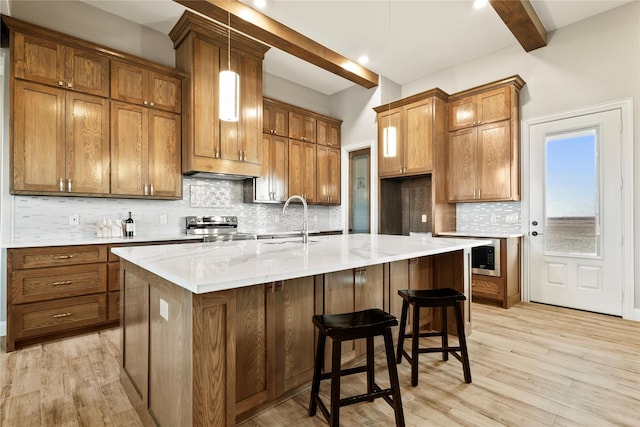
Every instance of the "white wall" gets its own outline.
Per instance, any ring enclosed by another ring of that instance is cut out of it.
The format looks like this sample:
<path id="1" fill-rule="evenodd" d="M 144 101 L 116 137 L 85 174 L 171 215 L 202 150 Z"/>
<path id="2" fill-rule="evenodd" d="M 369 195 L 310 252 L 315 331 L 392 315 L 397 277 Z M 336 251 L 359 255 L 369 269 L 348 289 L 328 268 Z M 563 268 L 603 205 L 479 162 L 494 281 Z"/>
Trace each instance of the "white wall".
<path id="1" fill-rule="evenodd" d="M 516 74 L 520 75 L 527 83 L 521 94 L 521 116 L 522 121 L 541 116 L 633 97 L 634 121 L 634 147 L 640 145 L 640 2 L 635 1 L 599 15 L 560 29 L 549 35 L 548 46 L 526 54 L 519 46 L 510 47 L 467 63 L 426 76 L 402 87 L 402 98 L 437 86 L 449 94 Z M 634 201 L 635 245 L 635 307 L 640 310 L 640 221 L 640 197 L 636 196 Z M 634 183 L 636 195 L 640 189 L 640 150 L 636 149 L 634 153 Z M 526 161 L 525 152 L 522 161 Z"/>

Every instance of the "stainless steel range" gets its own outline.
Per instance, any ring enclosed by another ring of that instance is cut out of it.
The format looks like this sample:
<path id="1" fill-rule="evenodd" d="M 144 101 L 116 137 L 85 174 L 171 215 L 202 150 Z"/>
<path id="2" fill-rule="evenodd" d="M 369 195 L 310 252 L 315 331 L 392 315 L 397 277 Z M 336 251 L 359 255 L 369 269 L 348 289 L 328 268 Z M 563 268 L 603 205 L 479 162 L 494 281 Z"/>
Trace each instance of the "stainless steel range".
<path id="1" fill-rule="evenodd" d="M 236 216 L 186 216 L 186 234 L 193 235 L 203 235 L 203 242 L 235 240 L 252 240 L 257 239 L 257 235 L 249 233 L 237 233 L 238 221 Z"/>

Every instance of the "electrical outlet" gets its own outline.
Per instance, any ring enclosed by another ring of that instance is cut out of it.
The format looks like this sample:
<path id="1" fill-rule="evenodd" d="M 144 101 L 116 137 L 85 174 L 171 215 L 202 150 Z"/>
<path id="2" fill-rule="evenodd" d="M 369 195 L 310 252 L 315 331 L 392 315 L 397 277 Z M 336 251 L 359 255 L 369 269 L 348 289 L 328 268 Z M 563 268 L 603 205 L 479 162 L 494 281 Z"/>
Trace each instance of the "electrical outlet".
<path id="1" fill-rule="evenodd" d="M 421 219 L 422 223 L 426 223 L 427 221 L 427 216 L 426 214 L 422 214 Z"/>
<path id="2" fill-rule="evenodd" d="M 169 304 L 164 299 L 160 298 L 159 305 L 159 315 L 167 321 L 169 320 Z"/>
<path id="3" fill-rule="evenodd" d="M 70 215 L 69 216 L 69 225 L 79 225 L 79 214 L 72 214 Z"/>
<path id="4" fill-rule="evenodd" d="M 159 220 L 160 224 L 167 224 L 168 218 L 167 214 L 162 214 L 159 216 Z"/>

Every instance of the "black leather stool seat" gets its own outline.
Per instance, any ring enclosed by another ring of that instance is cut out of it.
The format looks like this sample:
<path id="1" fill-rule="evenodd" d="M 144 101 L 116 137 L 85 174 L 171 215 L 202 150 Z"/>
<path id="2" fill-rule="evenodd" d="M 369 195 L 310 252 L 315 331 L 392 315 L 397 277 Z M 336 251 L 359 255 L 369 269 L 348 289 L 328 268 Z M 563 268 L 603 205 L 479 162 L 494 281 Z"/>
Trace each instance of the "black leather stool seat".
<path id="1" fill-rule="evenodd" d="M 313 316 L 313 322 L 319 331 L 309 409 L 309 415 L 314 416 L 319 407 L 331 427 L 339 427 L 339 408 L 345 406 L 366 401 L 372 401 L 377 398 L 383 398 L 394 410 L 397 427 L 405 426 L 391 331 L 391 327 L 398 325 L 397 318 L 379 309 L 369 309 L 350 313 L 317 315 Z M 355 339 L 366 339 L 366 365 L 345 369 L 341 368 L 342 342 Z M 374 356 L 374 336 L 383 336 L 390 382 L 390 388 L 382 389 L 375 383 L 374 374 L 375 369 Z M 367 393 L 340 399 L 340 377 L 363 372 L 367 372 Z M 319 396 L 320 382 L 327 379 L 331 379 L 331 392 L 330 411 Z M 323 372 L 326 337 L 332 338 L 331 372 Z"/>
<path id="2" fill-rule="evenodd" d="M 450 353 L 462 363 L 465 382 L 472 383 L 464 326 L 464 322 L 461 305 L 466 299 L 465 295 L 455 289 L 447 288 L 439 288 L 427 290 L 399 290 L 398 294 L 403 298 L 403 303 L 400 324 L 399 339 L 397 351 L 397 363 L 400 364 L 404 355 L 411 366 L 411 384 L 415 387 L 418 383 L 418 354 L 423 353 L 441 352 L 443 361 L 447 361 Z M 420 310 L 424 307 L 440 307 L 442 327 L 440 331 L 420 332 Z M 454 347 L 448 345 L 447 307 L 454 307 L 459 345 Z M 423 337 L 433 337 L 435 336 L 441 337 L 441 347 L 419 348 L 419 339 Z M 412 326 L 411 334 L 405 334 L 409 304 L 414 307 Z M 405 351 L 403 346 L 405 338 L 412 338 L 411 356 Z"/>

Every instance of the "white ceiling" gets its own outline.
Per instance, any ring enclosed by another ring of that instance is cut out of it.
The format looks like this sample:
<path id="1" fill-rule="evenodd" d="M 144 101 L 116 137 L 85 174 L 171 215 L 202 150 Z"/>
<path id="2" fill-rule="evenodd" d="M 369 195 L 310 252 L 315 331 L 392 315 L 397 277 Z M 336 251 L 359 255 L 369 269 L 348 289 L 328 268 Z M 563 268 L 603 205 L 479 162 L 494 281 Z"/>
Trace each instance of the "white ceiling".
<path id="1" fill-rule="evenodd" d="M 267 0 L 267 5 L 261 12 L 352 60 L 356 60 L 364 53 L 371 59 L 365 67 L 402 85 L 432 73 L 518 43 L 490 5 L 476 11 L 472 6 L 472 0 Z M 269 73 L 329 95 L 354 85 L 352 82 L 332 74 L 272 47 L 267 53 L 263 67 Z M 170 0 L 81 0 L 89 4 L 167 34 L 186 8 Z M 619 6 L 632 0 L 530 0 L 548 32 Z M 252 8 L 253 0 L 241 0 Z"/>

